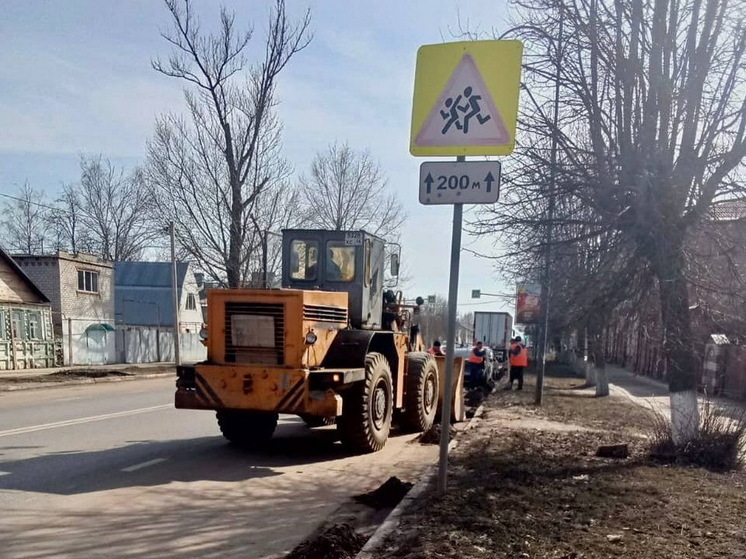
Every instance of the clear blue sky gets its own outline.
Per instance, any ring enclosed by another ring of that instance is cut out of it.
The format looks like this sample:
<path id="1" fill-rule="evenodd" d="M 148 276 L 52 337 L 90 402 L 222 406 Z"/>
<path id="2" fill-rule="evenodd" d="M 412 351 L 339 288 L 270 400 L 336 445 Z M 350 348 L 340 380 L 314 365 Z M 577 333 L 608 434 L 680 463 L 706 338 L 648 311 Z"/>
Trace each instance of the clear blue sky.
<path id="1" fill-rule="evenodd" d="M 2 51 L 0 78 L 0 192 L 10 193 L 25 181 L 54 197 L 61 184 L 78 180 L 79 155 L 100 153 L 125 166 L 141 163 L 156 115 L 183 108 L 182 84 L 152 71 L 149 61 L 157 55 L 167 56 L 170 51 L 158 32 L 171 24 L 163 4 L 153 0 L 103 1 L 99 0 L 6 0 L 3 4 L 0 32 Z M 279 92 L 285 150 L 297 173 L 307 171 L 314 154 L 336 140 L 349 142 L 355 149 L 368 149 L 380 163 L 410 216 L 403 234 L 405 267 L 411 277 L 406 296 L 447 294 L 450 251 L 451 206 L 421 206 L 417 200 L 418 168 L 423 159 L 408 154 L 409 128 L 416 52 L 419 45 L 452 40 L 460 24 L 473 30 L 502 32 L 507 26 L 504 4 L 493 0 L 344 1 L 340 0 L 288 1 L 290 12 L 299 15 L 310 6 L 315 40 L 293 60 L 281 78 Z M 494 293 L 512 290 L 494 275 L 490 263 L 462 251 L 459 302 L 460 310 L 512 310 L 512 304 L 490 297 L 476 301 L 469 298 L 472 288 Z M 237 12 L 239 22 L 254 21 L 257 40 L 263 35 L 269 1 L 263 0 L 225 3 Z M 196 5 L 204 26 L 216 22 L 218 2 L 197 0 Z M 464 235 L 463 245 L 490 252 L 493 240 L 474 240 Z M 466 217 L 475 209 L 466 207 Z"/>

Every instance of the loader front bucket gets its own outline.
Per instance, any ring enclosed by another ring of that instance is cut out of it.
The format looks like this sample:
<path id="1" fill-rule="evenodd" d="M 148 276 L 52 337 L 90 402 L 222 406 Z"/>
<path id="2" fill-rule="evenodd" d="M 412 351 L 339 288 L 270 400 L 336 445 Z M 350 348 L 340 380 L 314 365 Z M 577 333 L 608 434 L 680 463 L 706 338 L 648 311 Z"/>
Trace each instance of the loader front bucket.
<path id="1" fill-rule="evenodd" d="M 465 359 L 462 357 L 454 357 L 453 379 L 452 380 L 453 396 L 451 410 L 451 422 L 460 422 L 466 420 L 466 412 L 464 402 L 464 371 Z M 446 383 L 446 358 L 441 356 L 436 356 L 439 373 L 439 395 L 437 417 L 439 422 L 442 414 Z"/>

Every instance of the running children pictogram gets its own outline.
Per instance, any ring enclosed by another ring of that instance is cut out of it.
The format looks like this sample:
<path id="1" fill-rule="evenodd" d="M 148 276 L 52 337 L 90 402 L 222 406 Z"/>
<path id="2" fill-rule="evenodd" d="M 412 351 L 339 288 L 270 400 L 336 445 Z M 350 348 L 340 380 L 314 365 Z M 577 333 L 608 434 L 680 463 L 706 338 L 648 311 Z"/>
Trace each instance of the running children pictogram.
<path id="1" fill-rule="evenodd" d="M 518 41 L 477 41 L 423 46 L 418 54 L 410 147 L 412 155 L 505 155 L 512 151 L 515 141 L 515 124 L 517 112 L 522 44 Z"/>

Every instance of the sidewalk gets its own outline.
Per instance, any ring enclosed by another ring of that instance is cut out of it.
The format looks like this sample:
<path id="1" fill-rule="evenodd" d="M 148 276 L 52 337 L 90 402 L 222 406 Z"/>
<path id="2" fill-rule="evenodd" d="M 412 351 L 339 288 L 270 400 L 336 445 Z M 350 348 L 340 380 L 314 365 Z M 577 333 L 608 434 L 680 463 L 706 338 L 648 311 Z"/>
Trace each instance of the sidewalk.
<path id="1" fill-rule="evenodd" d="M 667 383 L 636 374 L 617 365 L 606 364 L 608 378 L 610 385 L 610 390 L 626 397 L 638 404 L 649 409 L 653 409 L 670 417 L 670 395 Z M 705 401 L 713 403 L 716 407 L 729 413 L 733 412 L 738 416 L 740 410 L 746 410 L 746 402 L 722 397 L 708 396 L 702 393 L 698 393 L 698 399 L 701 406 Z"/>
<path id="2" fill-rule="evenodd" d="M 67 385 L 86 384 L 150 378 L 165 376 L 175 376 L 175 362 L 159 362 L 155 363 L 90 365 L 79 365 L 64 367 L 15 370 L 6 370 L 0 371 L 0 392 L 7 391 L 55 387 Z"/>

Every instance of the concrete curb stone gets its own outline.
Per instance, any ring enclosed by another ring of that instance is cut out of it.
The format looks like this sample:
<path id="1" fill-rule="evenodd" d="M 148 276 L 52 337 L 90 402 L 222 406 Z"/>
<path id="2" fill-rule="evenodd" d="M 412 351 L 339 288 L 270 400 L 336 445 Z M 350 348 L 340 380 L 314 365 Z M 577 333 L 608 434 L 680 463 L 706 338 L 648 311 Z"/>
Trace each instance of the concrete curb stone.
<path id="1" fill-rule="evenodd" d="M 432 484 L 438 476 L 439 464 L 435 463 L 430 465 L 411 489 L 376 530 L 354 559 L 373 559 L 391 533 L 398 527 L 401 517 L 415 501 L 417 501 Z M 474 428 L 479 422 L 484 409 L 483 403 L 477 409 L 463 431 Z M 455 438 L 450 441 L 448 449 L 449 453 L 457 446 L 459 439 Z"/>

